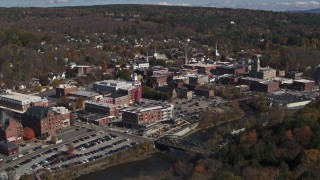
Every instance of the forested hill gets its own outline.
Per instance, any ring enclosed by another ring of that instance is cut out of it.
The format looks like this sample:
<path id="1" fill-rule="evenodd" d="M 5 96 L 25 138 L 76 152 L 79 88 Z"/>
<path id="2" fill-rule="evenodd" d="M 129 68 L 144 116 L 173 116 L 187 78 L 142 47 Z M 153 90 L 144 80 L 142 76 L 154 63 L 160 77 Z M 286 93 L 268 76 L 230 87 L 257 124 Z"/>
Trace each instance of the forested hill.
<path id="1" fill-rule="evenodd" d="M 70 8 L 0 8 L 0 71 L 3 75 L 3 81 L 9 84 L 29 80 L 33 77 L 45 76 L 48 72 L 63 71 L 66 63 L 65 59 L 82 64 L 99 64 L 100 60 L 108 61 L 114 57 L 132 58 L 135 51 L 146 52 L 143 48 L 136 49 L 132 46 L 136 44 L 150 44 L 150 50 L 157 46 L 158 50 L 164 52 L 169 49 L 178 47 L 178 43 L 164 43 L 164 40 L 172 39 L 176 41 L 182 41 L 191 37 L 193 47 L 202 47 L 207 44 L 211 48 L 217 44 L 222 57 L 236 57 L 239 50 L 244 50 L 250 53 L 263 53 L 262 65 L 269 65 L 275 68 L 304 71 L 307 75 L 311 75 L 313 68 L 320 64 L 320 14 L 288 13 L 234 9 L 226 9 L 191 7 L 150 6 L 134 5 L 111 5 L 109 6 L 76 7 Z M 98 44 L 101 48 L 96 48 Z"/>

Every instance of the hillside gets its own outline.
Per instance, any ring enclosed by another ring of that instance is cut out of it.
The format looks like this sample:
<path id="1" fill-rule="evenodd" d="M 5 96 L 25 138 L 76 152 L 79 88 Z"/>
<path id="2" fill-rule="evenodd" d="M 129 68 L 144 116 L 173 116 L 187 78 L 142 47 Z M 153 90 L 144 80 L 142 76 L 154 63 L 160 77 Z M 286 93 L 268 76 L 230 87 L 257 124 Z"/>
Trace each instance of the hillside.
<path id="1" fill-rule="evenodd" d="M 210 58 L 216 43 L 223 59 L 230 57 L 237 58 L 239 51 L 244 50 L 249 57 L 255 53 L 263 53 L 262 66 L 269 65 L 275 68 L 303 71 L 307 76 L 312 76 L 313 68 L 320 64 L 320 14 L 286 13 L 263 11 L 190 7 L 150 6 L 132 5 L 112 5 L 108 6 L 77 7 L 69 8 L 0 8 L 0 71 L 3 81 L 8 87 L 34 78 L 45 77 L 51 72 L 61 72 L 65 70 L 65 65 L 69 63 L 99 65 L 102 61 L 108 64 L 111 59 L 118 58 L 124 62 L 133 58 L 135 53 L 139 52 L 144 54 L 148 51 L 153 52 L 156 46 L 159 51 L 167 54 L 173 48 L 179 48 L 182 42 L 189 38 L 193 41 L 189 47 L 201 49 Z M 177 57 L 171 57 L 174 61 Z"/>

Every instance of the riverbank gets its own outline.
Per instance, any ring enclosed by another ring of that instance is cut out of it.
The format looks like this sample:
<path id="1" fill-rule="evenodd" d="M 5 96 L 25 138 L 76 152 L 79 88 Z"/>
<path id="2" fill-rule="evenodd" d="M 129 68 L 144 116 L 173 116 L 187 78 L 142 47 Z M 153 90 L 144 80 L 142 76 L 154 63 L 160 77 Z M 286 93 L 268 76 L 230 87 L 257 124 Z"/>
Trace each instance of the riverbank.
<path id="1" fill-rule="evenodd" d="M 81 176 L 103 170 L 112 166 L 118 165 L 135 161 L 141 160 L 145 158 L 146 158 L 159 151 L 154 147 L 153 142 L 146 142 L 126 151 L 120 152 L 119 153 L 109 157 L 103 158 L 99 160 L 92 162 L 87 163 L 83 165 L 77 166 L 72 166 L 67 169 L 63 170 L 53 173 L 44 174 L 43 176 L 46 178 L 53 179 L 61 179 L 68 180 L 75 179 Z"/>

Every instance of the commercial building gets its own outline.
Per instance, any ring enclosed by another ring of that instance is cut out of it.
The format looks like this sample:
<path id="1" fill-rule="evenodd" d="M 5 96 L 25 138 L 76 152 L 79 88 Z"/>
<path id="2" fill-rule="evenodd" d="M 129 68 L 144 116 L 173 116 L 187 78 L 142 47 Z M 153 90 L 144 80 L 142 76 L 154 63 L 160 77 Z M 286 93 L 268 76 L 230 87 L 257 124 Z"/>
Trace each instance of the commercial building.
<path id="1" fill-rule="evenodd" d="M 198 73 L 202 73 L 205 74 L 210 72 L 211 70 L 216 68 L 216 65 L 212 64 L 205 64 L 201 63 L 198 63 L 194 64 L 185 64 L 184 67 L 191 69 L 197 69 L 198 71 Z"/>
<path id="2" fill-rule="evenodd" d="M 208 75 L 204 75 L 200 74 L 201 75 L 194 76 L 190 76 L 189 79 L 189 84 L 194 85 L 204 85 L 209 83 L 209 80 Z"/>
<path id="3" fill-rule="evenodd" d="M 65 128 L 70 126 L 71 124 L 71 114 L 69 110 L 67 108 L 63 107 L 52 107 L 51 110 L 55 112 L 57 114 L 61 115 L 62 128 Z"/>
<path id="4" fill-rule="evenodd" d="M 108 95 L 98 101 L 102 102 L 116 105 L 117 106 L 122 106 L 126 107 L 130 105 L 131 99 L 132 98 L 128 95 L 112 93 L 113 94 Z"/>
<path id="5" fill-rule="evenodd" d="M 23 128 L 20 122 L 17 122 L 19 121 L 14 119 L 10 117 L 9 117 L 3 112 L 1 112 L 1 116 L 0 133 L 0 140 L 9 142 L 18 143 L 22 140 L 23 134 Z"/>
<path id="6" fill-rule="evenodd" d="M 232 84 L 237 84 L 239 79 L 239 76 L 238 76 L 231 74 L 224 74 L 226 75 L 219 76 L 219 81 L 223 84 L 227 84 L 225 85 Z"/>
<path id="7" fill-rule="evenodd" d="M 216 70 L 217 74 L 221 74 L 219 75 L 226 74 L 232 74 L 236 75 L 245 74 L 246 72 L 246 71 L 245 67 L 231 66 L 220 66 L 216 67 Z"/>
<path id="8" fill-rule="evenodd" d="M 273 92 L 279 90 L 279 88 L 280 82 L 275 80 L 270 80 L 264 81 L 260 79 L 253 78 L 247 77 L 241 77 L 243 78 L 239 78 L 239 84 L 242 85 L 246 85 L 250 86 L 250 90 L 254 91 L 269 92 Z"/>
<path id="9" fill-rule="evenodd" d="M 15 92 L 13 92 L 8 89 L 4 89 L 6 90 L 1 90 L 0 95 L 0 109 L 10 111 L 8 112 L 13 112 L 12 117 L 18 119 L 18 121 L 21 117 L 21 113 L 22 114 L 27 111 L 28 108 L 32 106 L 40 106 L 47 107 L 49 103 L 47 99 L 36 96 L 23 94 Z"/>
<path id="10" fill-rule="evenodd" d="M 104 97 L 98 93 L 94 92 L 81 90 L 76 90 L 78 91 L 69 92 L 68 94 L 69 98 L 70 96 L 73 97 L 81 97 L 85 100 L 96 100 Z"/>
<path id="11" fill-rule="evenodd" d="M 62 115 L 57 113 L 51 109 L 47 107 L 30 107 L 24 114 L 22 117 L 22 123 L 23 127 L 29 127 L 33 129 L 36 135 L 36 136 L 41 137 L 49 137 L 49 136 L 58 134 L 62 129 L 63 127 L 62 125 L 63 119 Z"/>
<path id="12" fill-rule="evenodd" d="M 315 83 L 315 81 L 313 81 L 305 79 L 300 79 L 298 80 L 294 80 L 292 86 L 293 89 L 298 90 L 310 90 L 314 89 Z"/>
<path id="13" fill-rule="evenodd" d="M 169 72 L 168 68 L 167 68 L 160 66 L 154 66 L 150 67 L 147 71 L 147 75 L 149 76 L 164 75 L 168 75 L 169 73 Z"/>
<path id="14" fill-rule="evenodd" d="M 85 101 L 85 109 L 87 112 L 94 113 L 102 114 L 108 116 L 118 116 L 118 111 L 117 106 L 103 102 L 93 101 Z"/>
<path id="15" fill-rule="evenodd" d="M 115 117 L 113 116 L 108 116 L 100 114 L 93 113 L 95 114 L 92 114 L 80 117 L 80 119 L 86 122 L 94 124 L 100 126 L 110 123 Z"/>
<path id="16" fill-rule="evenodd" d="M 173 88 L 182 88 L 184 84 L 184 81 L 181 79 L 175 79 L 171 81 L 168 81 L 168 86 L 172 87 Z"/>
<path id="17" fill-rule="evenodd" d="M 149 107 L 151 106 L 145 107 L 134 107 L 126 109 L 122 111 L 122 121 L 126 123 L 130 124 L 134 126 L 147 126 L 151 124 L 163 121 L 166 121 L 173 117 L 173 112 L 174 106 L 170 104 L 165 104 L 167 105 Z"/>
<path id="18" fill-rule="evenodd" d="M 252 85 L 252 90 L 264 92 L 271 92 L 278 91 L 279 89 L 279 81 L 276 81 L 271 80 L 267 81 L 263 81 L 258 83 L 253 86 Z"/>
<path id="19" fill-rule="evenodd" d="M 198 96 L 202 96 L 207 98 L 214 97 L 215 93 L 214 95 L 214 90 L 212 89 L 202 88 L 198 87 L 194 89 L 194 94 Z"/>
<path id="20" fill-rule="evenodd" d="M 66 96 L 68 93 L 73 92 L 78 90 L 77 86 L 67 85 L 60 85 L 60 86 L 56 88 L 56 97 L 59 97 Z"/>
<path id="21" fill-rule="evenodd" d="M 77 65 L 76 67 L 75 65 L 77 75 L 80 76 L 85 76 L 89 74 L 90 72 L 91 74 L 91 67 L 89 66 L 81 65 Z"/>
<path id="22" fill-rule="evenodd" d="M 19 145 L 16 144 L 11 142 L 5 141 L 0 141 L 0 153 L 5 155 L 7 156 L 11 156 L 19 153 Z"/>
<path id="23" fill-rule="evenodd" d="M 108 92 L 123 94 L 128 95 L 131 97 L 130 102 L 130 104 L 140 103 L 142 98 L 142 90 L 141 83 L 138 81 L 128 81 L 110 80 L 107 80 L 103 81 L 95 82 L 93 85 L 93 89 L 99 92 L 100 91 L 110 91 Z"/>
<path id="24" fill-rule="evenodd" d="M 154 86 L 158 86 L 159 87 L 167 85 L 167 77 L 168 79 L 167 75 L 153 75 L 155 76 L 150 76 L 149 79 L 150 83 Z"/>
<path id="25" fill-rule="evenodd" d="M 189 90 L 187 89 L 189 88 L 183 87 L 182 88 L 178 88 L 176 89 L 177 93 L 177 97 L 179 98 L 192 99 L 193 95 L 193 92 Z"/>

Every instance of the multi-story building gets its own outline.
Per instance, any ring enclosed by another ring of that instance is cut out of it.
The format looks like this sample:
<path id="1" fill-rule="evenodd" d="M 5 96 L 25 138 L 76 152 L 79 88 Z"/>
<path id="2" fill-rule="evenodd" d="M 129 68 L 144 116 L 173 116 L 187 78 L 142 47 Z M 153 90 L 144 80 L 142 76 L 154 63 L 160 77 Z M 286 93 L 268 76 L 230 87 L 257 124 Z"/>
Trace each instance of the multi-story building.
<path id="1" fill-rule="evenodd" d="M 12 90 L 6 89 L 6 90 L 2 90 L 0 93 L 0 109 L 5 110 L 6 110 L 13 113 L 12 114 L 13 118 L 20 120 L 22 114 L 27 111 L 28 108 L 32 106 L 40 106 L 47 107 L 49 103 L 47 99 L 36 96 L 23 94 L 15 92 L 10 91 Z"/>
<path id="2" fill-rule="evenodd" d="M 96 113 L 105 115 L 110 116 L 118 116 L 118 110 L 116 105 L 115 107 L 115 105 L 103 102 L 91 101 L 85 101 L 85 110 L 88 112 L 92 113 Z"/>
<path id="3" fill-rule="evenodd" d="M 150 67 L 147 71 L 147 75 L 149 76 L 164 75 L 168 75 L 169 73 L 169 72 L 168 68 L 167 68 L 160 66 L 152 66 L 154 67 Z"/>
<path id="4" fill-rule="evenodd" d="M 61 115 L 61 119 L 62 127 L 63 128 L 69 127 L 71 123 L 70 123 L 71 115 L 70 111 L 67 108 L 63 107 L 52 107 L 51 110 L 60 115 Z"/>
<path id="5" fill-rule="evenodd" d="M 177 97 L 180 98 L 192 99 L 193 96 L 193 92 L 189 90 L 187 89 L 189 88 L 183 87 L 182 88 L 178 88 L 176 89 L 177 93 Z"/>
<path id="6" fill-rule="evenodd" d="M 169 120 L 173 117 L 173 112 L 174 106 L 170 104 L 165 104 L 167 105 L 148 107 L 134 107 L 126 109 L 122 111 L 122 121 L 126 123 L 130 124 L 134 126 L 147 126 L 151 124 Z"/>
<path id="7" fill-rule="evenodd" d="M 85 100 L 95 100 L 99 99 L 103 97 L 103 95 L 101 95 L 98 93 L 89 91 L 81 90 L 76 90 L 78 91 L 69 92 L 68 94 L 69 98 L 70 96 L 73 97 L 81 97 Z"/>
<path id="8" fill-rule="evenodd" d="M 153 75 L 155 76 L 150 76 L 149 78 L 150 82 L 152 85 L 160 87 L 163 86 L 167 85 L 167 76 L 165 75 Z"/>
<path id="9" fill-rule="evenodd" d="M 102 102 L 116 105 L 117 106 L 122 106 L 126 107 L 130 105 L 130 103 L 131 97 L 128 95 L 112 93 L 113 94 L 108 95 L 98 101 Z"/>
<path id="10" fill-rule="evenodd" d="M 194 94 L 198 96 L 202 96 L 207 98 L 214 97 L 215 93 L 214 95 L 214 91 L 213 89 L 201 88 L 195 88 L 194 90 Z"/>
<path id="11" fill-rule="evenodd" d="M 91 74 L 91 67 L 89 66 L 82 65 L 79 65 L 75 66 L 77 74 L 79 75 L 77 76 L 85 76 L 89 74 L 90 72 Z"/>
<path id="12" fill-rule="evenodd" d="M 315 83 L 315 81 L 304 79 L 300 79 L 298 80 L 294 80 L 292 86 L 293 89 L 298 90 L 310 90 L 314 89 Z"/>
<path id="13" fill-rule="evenodd" d="M 194 85 L 204 85 L 209 83 L 209 80 L 208 75 L 204 75 L 200 74 L 196 76 L 190 76 L 189 79 L 189 84 Z"/>
<path id="14" fill-rule="evenodd" d="M 138 81 L 128 81 L 110 80 L 107 80 L 103 81 L 95 82 L 93 85 L 93 89 L 97 91 L 110 91 L 108 92 L 123 94 L 128 95 L 131 97 L 130 102 L 130 104 L 140 103 L 142 98 L 142 90 L 141 83 Z"/>
<path id="15" fill-rule="evenodd" d="M 19 153 L 19 145 L 16 144 L 11 142 L 5 141 L 0 141 L 0 153 L 8 156 L 11 156 Z"/>
<path id="16" fill-rule="evenodd" d="M 55 135 L 61 131 L 63 127 L 62 124 L 63 120 L 62 119 L 62 115 L 57 113 L 51 109 L 47 107 L 39 107 L 33 106 L 35 107 L 30 107 L 24 114 L 22 117 L 22 123 L 23 127 L 29 127 L 33 129 L 37 137 L 48 137 L 52 135 Z"/>
<path id="17" fill-rule="evenodd" d="M 202 73 L 205 74 L 210 72 L 211 70 L 216 68 L 216 65 L 212 64 L 205 64 L 201 63 L 197 63 L 195 64 L 187 64 L 183 65 L 187 68 L 192 69 L 197 69 L 198 71 L 198 73 Z"/>
<path id="18" fill-rule="evenodd" d="M 0 140 L 6 141 L 9 142 L 18 143 L 22 140 L 23 134 L 23 128 L 20 122 L 12 118 L 7 116 L 4 112 L 1 112 L 1 117 L 0 136 Z"/>
<path id="19" fill-rule="evenodd" d="M 60 85 L 60 86 L 56 88 L 56 96 L 59 97 L 66 96 L 68 93 L 73 92 L 78 90 L 79 89 L 75 86 L 67 85 Z"/>
<path id="20" fill-rule="evenodd" d="M 224 74 L 232 74 L 236 75 L 245 74 L 246 72 L 246 71 L 245 67 L 231 66 L 220 66 L 216 67 L 216 72 L 221 75 Z"/>

